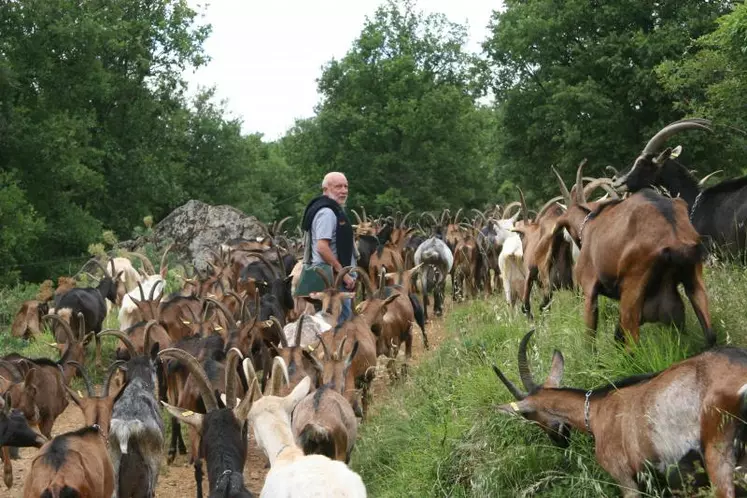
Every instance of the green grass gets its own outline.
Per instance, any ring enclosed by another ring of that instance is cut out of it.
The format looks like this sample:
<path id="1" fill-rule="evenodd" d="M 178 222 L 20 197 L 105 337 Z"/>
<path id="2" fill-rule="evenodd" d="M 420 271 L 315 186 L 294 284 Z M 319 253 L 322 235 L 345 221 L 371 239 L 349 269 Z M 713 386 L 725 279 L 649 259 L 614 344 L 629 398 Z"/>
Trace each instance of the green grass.
<path id="1" fill-rule="evenodd" d="M 618 303 L 600 298 L 600 323 L 595 353 L 583 330 L 581 297 L 571 292 L 556 293 L 550 310 L 538 316 L 533 324 L 517 312 L 512 313 L 499 297 L 459 305 L 446 317 L 447 340 L 412 369 L 409 381 L 377 400 L 369 420 L 361 426 L 351 466 L 360 473 L 372 497 L 421 496 L 478 497 L 524 496 L 577 497 L 621 496 L 611 477 L 596 464 L 591 437 L 575 432 L 566 451 L 553 446 L 542 430 L 520 419 L 495 412 L 493 406 L 514 400 L 490 368 L 495 362 L 511 380 L 520 385 L 516 360 L 519 341 L 532 325 L 537 328 L 527 353 L 536 381 L 545 381 L 554 348 L 560 349 L 565 357 L 564 386 L 589 388 L 637 373 L 656 371 L 703 350 L 703 334 L 692 311 L 688 310 L 686 330 L 679 332 L 673 329 L 647 324 L 642 329 L 640 344 L 627 355 L 613 339 Z M 746 345 L 743 296 L 747 295 L 747 269 L 721 265 L 706 271 L 712 321 L 720 343 Z M 643 496 L 662 496 L 664 490 L 653 478 Z"/>

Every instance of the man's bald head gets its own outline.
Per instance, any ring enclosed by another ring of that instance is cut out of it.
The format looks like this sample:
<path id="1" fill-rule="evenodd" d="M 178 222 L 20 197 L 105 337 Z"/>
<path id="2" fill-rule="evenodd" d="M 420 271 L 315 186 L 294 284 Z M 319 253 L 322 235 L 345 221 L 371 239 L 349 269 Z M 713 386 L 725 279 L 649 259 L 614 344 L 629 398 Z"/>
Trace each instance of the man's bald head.
<path id="1" fill-rule="evenodd" d="M 348 183 L 344 174 L 339 172 L 331 172 L 326 174 L 322 182 L 323 194 L 328 197 L 329 197 L 337 202 L 342 206 L 344 206 L 348 195 Z"/>

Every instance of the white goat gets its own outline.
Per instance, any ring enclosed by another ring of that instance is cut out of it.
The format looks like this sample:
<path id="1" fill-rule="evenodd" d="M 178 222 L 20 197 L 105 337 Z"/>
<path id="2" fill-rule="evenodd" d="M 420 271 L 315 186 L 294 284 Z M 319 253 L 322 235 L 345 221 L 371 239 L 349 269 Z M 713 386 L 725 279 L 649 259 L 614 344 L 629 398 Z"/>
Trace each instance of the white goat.
<path id="1" fill-rule="evenodd" d="M 514 306 L 517 301 L 521 299 L 522 290 L 526 276 L 523 263 L 523 248 L 520 236 L 516 233 L 512 233 L 504 242 L 498 258 L 498 264 L 506 300 L 510 306 Z"/>
<path id="2" fill-rule="evenodd" d="M 298 403 L 308 394 L 312 381 L 307 375 L 285 398 L 271 395 L 263 396 L 258 389 L 255 376 L 250 382 L 254 390 L 254 401 L 248 416 L 257 443 L 270 461 L 271 468 L 266 477 L 260 497 L 272 497 L 281 496 L 286 498 L 331 496 L 343 498 L 363 498 L 367 496 L 366 490 L 361 478 L 344 463 L 321 455 L 304 455 L 303 451 L 296 443 L 291 427 L 291 414 Z"/>
<path id="3" fill-rule="evenodd" d="M 143 319 L 140 311 L 135 303 L 135 300 L 142 300 L 147 296 L 148 300 L 159 299 L 164 289 L 165 281 L 162 274 L 151 275 L 145 279 L 133 290 L 127 293 L 122 300 L 118 316 L 120 328 L 123 332 Z"/>

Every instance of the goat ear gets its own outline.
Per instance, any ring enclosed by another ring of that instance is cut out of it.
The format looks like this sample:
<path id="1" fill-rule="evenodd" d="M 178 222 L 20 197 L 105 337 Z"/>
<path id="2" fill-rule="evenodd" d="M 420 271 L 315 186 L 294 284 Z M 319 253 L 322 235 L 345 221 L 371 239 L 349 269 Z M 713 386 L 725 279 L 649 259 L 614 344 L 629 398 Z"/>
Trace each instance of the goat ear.
<path id="1" fill-rule="evenodd" d="M 529 402 L 525 400 L 520 400 L 522 401 L 511 402 L 507 404 L 499 405 L 493 407 L 499 412 L 515 415 L 517 414 L 521 415 L 525 415 L 531 413 L 535 411 Z"/>
<path id="2" fill-rule="evenodd" d="M 668 147 L 658 155 L 653 161 L 654 165 L 660 166 L 668 159 L 672 156 L 673 152 L 672 148 Z M 679 150 L 677 153 L 677 157 L 681 151 L 681 146 L 679 146 Z"/>
<path id="3" fill-rule="evenodd" d="M 175 417 L 179 420 L 195 428 L 199 433 L 201 430 L 204 415 L 173 406 L 167 403 L 162 401 L 163 405 L 171 415 Z"/>
<path id="4" fill-rule="evenodd" d="M 65 389 L 68 393 L 73 402 L 77 405 L 82 408 L 82 397 L 79 397 L 77 393 L 72 389 L 69 386 L 65 385 Z"/>
<path id="5" fill-rule="evenodd" d="M 308 393 L 311 386 L 311 379 L 309 376 L 305 376 L 296 386 L 289 395 L 283 398 L 283 404 L 286 412 L 290 415 L 295 407 Z"/>
<path id="6" fill-rule="evenodd" d="M 545 386 L 555 388 L 560 387 L 564 371 L 564 358 L 561 352 L 557 350 L 555 350 L 553 355 L 551 367 L 548 377 L 545 383 Z"/>

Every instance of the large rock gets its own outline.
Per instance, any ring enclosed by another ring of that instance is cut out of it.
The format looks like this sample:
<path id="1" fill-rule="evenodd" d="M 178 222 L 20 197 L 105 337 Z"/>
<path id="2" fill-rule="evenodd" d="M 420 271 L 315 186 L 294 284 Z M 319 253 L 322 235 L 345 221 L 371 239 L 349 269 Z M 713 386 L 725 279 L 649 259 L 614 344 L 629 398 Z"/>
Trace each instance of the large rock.
<path id="1" fill-rule="evenodd" d="M 148 241 L 153 242 L 161 249 L 167 239 L 175 242 L 174 252 L 179 254 L 188 261 L 190 260 L 201 270 L 205 268 L 205 261 L 210 258 L 210 251 L 219 251 L 220 244 L 232 239 L 254 239 L 266 235 L 266 228 L 256 217 L 247 215 L 235 208 L 227 205 L 214 206 L 195 200 L 191 200 L 179 207 L 158 223 Z M 146 241 L 138 240 L 126 245 L 137 247 Z"/>

